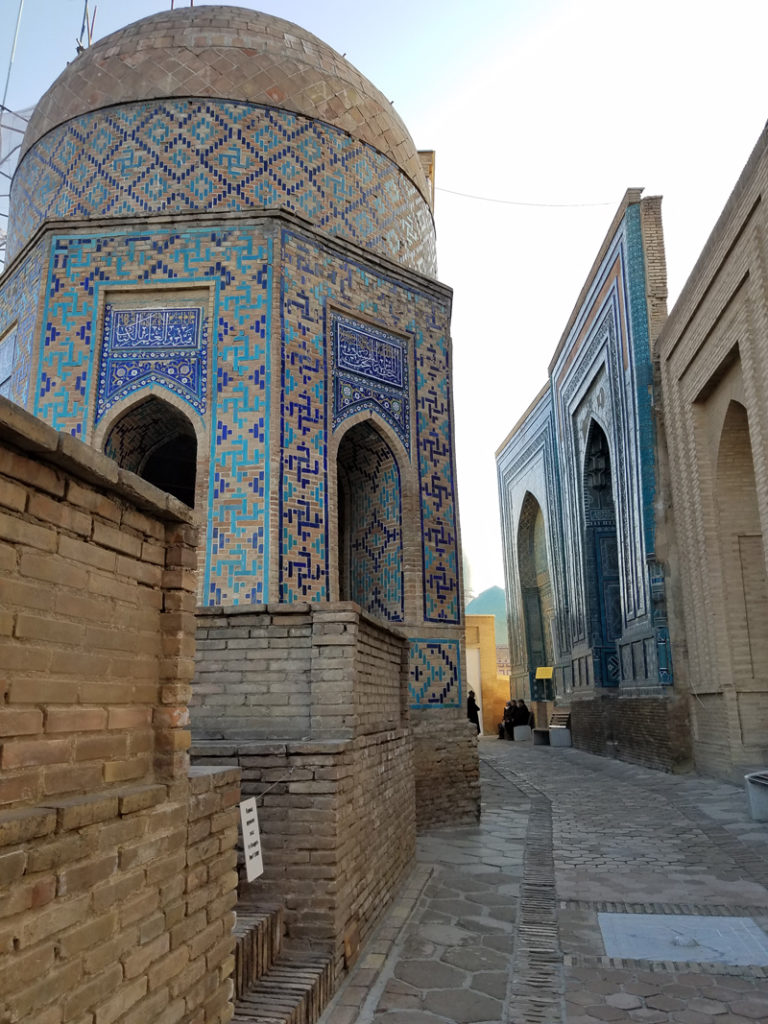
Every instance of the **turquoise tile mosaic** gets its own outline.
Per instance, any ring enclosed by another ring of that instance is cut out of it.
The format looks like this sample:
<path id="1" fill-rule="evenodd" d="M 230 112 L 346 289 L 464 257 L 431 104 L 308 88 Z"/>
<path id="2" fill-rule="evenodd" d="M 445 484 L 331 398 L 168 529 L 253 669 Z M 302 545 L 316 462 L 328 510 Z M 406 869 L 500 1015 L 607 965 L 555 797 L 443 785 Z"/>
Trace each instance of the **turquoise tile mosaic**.
<path id="1" fill-rule="evenodd" d="M 411 638 L 409 654 L 409 689 L 412 709 L 456 707 L 462 707 L 462 695 L 460 649 L 459 640 L 441 639 Z"/>
<path id="2" fill-rule="evenodd" d="M 430 209 L 408 177 L 390 160 L 373 147 L 324 122 L 276 108 L 221 100 L 168 99 L 125 104 L 83 115 L 51 130 L 26 153 L 16 172 L 12 188 L 8 251 L 12 256 L 46 219 L 109 217 L 142 217 L 153 214 L 186 214 L 197 211 L 226 212 L 280 208 L 302 215 L 332 236 L 338 236 L 426 274 L 436 273 L 434 230 Z"/>

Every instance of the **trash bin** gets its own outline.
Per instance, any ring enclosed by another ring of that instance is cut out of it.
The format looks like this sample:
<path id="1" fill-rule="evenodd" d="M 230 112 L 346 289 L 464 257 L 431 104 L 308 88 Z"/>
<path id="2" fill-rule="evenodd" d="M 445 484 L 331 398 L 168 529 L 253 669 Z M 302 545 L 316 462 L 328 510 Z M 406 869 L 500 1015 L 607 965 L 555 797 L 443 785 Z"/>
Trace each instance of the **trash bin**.
<path id="1" fill-rule="evenodd" d="M 527 741 L 531 739 L 531 729 L 529 725 L 516 725 L 514 728 L 514 741 Z"/>
<path id="2" fill-rule="evenodd" d="M 751 818 L 756 821 L 768 821 L 768 771 L 747 773 L 744 777 Z"/>

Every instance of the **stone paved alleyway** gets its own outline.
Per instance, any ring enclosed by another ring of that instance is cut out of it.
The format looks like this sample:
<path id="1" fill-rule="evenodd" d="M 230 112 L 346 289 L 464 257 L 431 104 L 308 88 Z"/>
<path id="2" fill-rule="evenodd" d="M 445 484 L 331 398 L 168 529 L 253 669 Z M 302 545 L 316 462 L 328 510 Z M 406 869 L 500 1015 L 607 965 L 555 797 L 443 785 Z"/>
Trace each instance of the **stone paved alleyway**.
<path id="1" fill-rule="evenodd" d="M 484 813 L 480 825 L 432 831 L 419 840 L 418 863 L 405 887 L 320 1024 L 434 1024 L 484 1022 L 511 1024 L 593 1024 L 623 1020 L 647 1024 L 751 1024 L 768 1022 L 768 825 L 750 820 L 743 788 L 693 776 L 672 776 L 571 750 L 483 740 L 480 745 Z"/>

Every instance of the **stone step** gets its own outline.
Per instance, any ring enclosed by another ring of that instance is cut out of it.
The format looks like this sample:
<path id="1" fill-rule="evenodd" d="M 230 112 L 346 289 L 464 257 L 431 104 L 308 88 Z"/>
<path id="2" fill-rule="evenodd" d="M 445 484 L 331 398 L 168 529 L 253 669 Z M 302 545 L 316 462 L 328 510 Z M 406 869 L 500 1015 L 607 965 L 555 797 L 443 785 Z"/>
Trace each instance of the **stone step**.
<path id="1" fill-rule="evenodd" d="M 236 940 L 234 982 L 236 999 L 245 994 L 256 982 L 269 971 L 281 952 L 284 930 L 283 907 L 277 906 L 258 909 L 247 907 L 238 907 L 234 932 Z"/>
<path id="2" fill-rule="evenodd" d="M 287 950 L 282 953 L 267 972 L 260 978 L 236 1002 L 232 1024 L 315 1024 L 334 992 L 332 954 Z"/>

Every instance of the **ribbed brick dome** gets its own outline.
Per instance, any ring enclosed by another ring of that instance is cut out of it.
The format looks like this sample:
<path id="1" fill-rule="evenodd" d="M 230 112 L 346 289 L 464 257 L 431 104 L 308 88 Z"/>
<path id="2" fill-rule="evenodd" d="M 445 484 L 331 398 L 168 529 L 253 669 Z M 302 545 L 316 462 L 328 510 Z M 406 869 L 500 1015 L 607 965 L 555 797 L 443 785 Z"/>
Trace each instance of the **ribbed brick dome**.
<path id="1" fill-rule="evenodd" d="M 421 163 L 407 128 L 382 93 L 343 57 L 311 33 L 290 22 L 263 13 L 230 6 L 204 6 L 162 12 L 135 22 L 99 41 L 72 61 L 41 99 L 25 133 L 22 154 L 51 129 L 75 117 L 110 105 L 167 97 L 213 97 L 277 107 L 327 122 L 370 144 L 398 165 L 428 200 L 428 190 Z"/>

